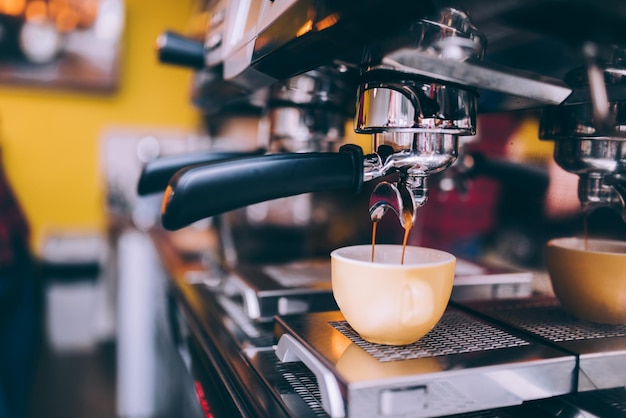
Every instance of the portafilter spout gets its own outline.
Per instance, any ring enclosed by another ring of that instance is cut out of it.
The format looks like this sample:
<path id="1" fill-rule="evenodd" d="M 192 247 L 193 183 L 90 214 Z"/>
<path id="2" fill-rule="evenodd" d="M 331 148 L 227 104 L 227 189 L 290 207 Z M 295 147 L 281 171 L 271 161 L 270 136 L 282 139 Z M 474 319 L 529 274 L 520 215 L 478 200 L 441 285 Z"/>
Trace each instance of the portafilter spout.
<path id="1" fill-rule="evenodd" d="M 374 189 L 371 194 L 369 204 L 370 205 L 369 212 L 371 220 L 374 222 L 380 221 L 387 211 L 391 209 L 399 219 L 403 228 L 410 229 L 415 222 L 415 217 L 416 213 L 414 203 L 414 195 L 402 180 L 397 185 L 382 180 Z"/>
<path id="2" fill-rule="evenodd" d="M 364 181 L 368 181 L 386 176 L 393 173 L 399 173 L 397 184 L 393 185 L 398 193 L 402 192 L 401 201 L 406 202 L 401 206 L 405 208 L 411 207 L 412 218 L 415 219 L 417 209 L 426 203 L 428 195 L 428 176 L 447 169 L 457 159 L 458 135 L 423 132 L 399 132 L 397 133 L 382 133 L 373 135 L 376 153 L 365 156 L 364 173 Z M 404 225 L 404 210 L 395 211 L 401 224 Z M 374 206 L 377 198 L 375 189 L 370 200 L 370 207 Z M 412 200 L 411 204 L 406 203 L 408 195 Z M 373 214 L 371 220 L 375 220 Z"/>

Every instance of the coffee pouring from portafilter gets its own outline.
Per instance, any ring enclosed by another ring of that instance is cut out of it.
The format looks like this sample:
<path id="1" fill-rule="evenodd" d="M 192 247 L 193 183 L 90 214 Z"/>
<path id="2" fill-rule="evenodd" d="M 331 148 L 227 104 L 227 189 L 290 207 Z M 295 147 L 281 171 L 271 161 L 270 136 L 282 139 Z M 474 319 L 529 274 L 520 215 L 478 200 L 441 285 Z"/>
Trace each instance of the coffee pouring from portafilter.
<path id="1" fill-rule="evenodd" d="M 399 179 L 393 187 L 407 188 L 414 197 L 414 206 L 411 210 L 414 219 L 416 209 L 426 202 L 428 191 L 427 176 L 447 169 L 457 157 L 458 135 L 475 135 L 475 127 L 477 92 L 472 88 L 449 84 L 442 80 L 407 73 L 404 64 L 397 63 L 394 59 L 405 59 L 412 54 L 421 57 L 432 56 L 454 61 L 481 60 L 486 46 L 484 38 L 472 24 L 466 14 L 455 9 L 444 9 L 431 19 L 423 19 L 413 25 L 390 45 L 373 45 L 369 53 L 369 60 L 361 74 L 357 97 L 355 128 L 356 133 L 373 134 L 373 148 L 378 151 L 364 157 L 360 148 L 353 145 L 345 145 L 337 152 L 284 153 L 250 157 L 183 169 L 172 178 L 164 197 L 162 215 L 163 226 L 168 229 L 178 229 L 200 219 L 263 201 L 304 193 L 324 190 L 347 189 L 358 193 L 363 182 L 382 178 L 394 173 L 399 173 Z M 382 200 L 378 205 L 383 211 L 387 207 Z M 384 132 L 393 133 L 384 137 L 376 134 Z M 390 54 L 379 52 L 392 50 Z"/>

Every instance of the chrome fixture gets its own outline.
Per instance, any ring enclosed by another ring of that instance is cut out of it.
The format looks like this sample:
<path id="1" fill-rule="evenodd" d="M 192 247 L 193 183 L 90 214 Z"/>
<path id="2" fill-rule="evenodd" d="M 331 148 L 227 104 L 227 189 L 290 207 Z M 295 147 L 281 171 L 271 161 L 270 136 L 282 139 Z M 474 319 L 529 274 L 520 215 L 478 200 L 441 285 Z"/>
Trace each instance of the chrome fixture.
<path id="1" fill-rule="evenodd" d="M 275 84 L 270 88 L 266 105 L 266 116 L 269 127 L 269 152 L 296 152 L 337 151 L 344 137 L 346 123 L 351 116 L 348 110 L 351 103 L 347 96 L 350 91 L 336 69 L 327 67 L 300 74 Z"/>
<path id="2" fill-rule="evenodd" d="M 568 105 L 546 107 L 543 111 L 540 126 L 540 138 L 555 140 L 554 158 L 558 165 L 567 171 L 579 175 L 578 195 L 583 212 L 588 213 L 599 207 L 612 207 L 626 220 L 626 99 L 610 97 L 611 91 L 622 91 L 626 85 L 626 68 L 624 60 L 624 50 L 613 50 L 608 64 L 596 55 L 597 49 L 592 44 L 585 44 L 583 51 L 587 59 L 586 67 L 571 71 L 566 78 L 573 87 L 587 91 L 589 98 L 586 102 Z"/>
<path id="3" fill-rule="evenodd" d="M 475 135 L 477 104 L 477 91 L 468 87 L 462 87 L 433 77 L 426 77 L 407 73 L 404 66 L 395 61 L 385 60 L 386 56 L 377 57 L 375 44 L 369 50 L 369 62 L 362 76 L 363 82 L 358 86 L 355 131 L 359 133 L 373 134 L 375 151 L 382 145 L 392 151 L 384 157 L 378 154 L 366 156 L 364 181 L 385 176 L 394 171 L 400 172 L 398 183 L 395 190 L 400 194 L 406 187 L 413 197 L 412 214 L 414 219 L 416 209 L 425 204 L 428 197 L 428 177 L 449 167 L 456 160 L 458 153 L 458 135 Z M 413 56 L 416 61 L 422 56 L 429 56 L 452 61 L 481 61 L 486 47 L 486 39 L 472 24 L 467 14 L 457 9 L 445 8 L 434 19 L 426 18 L 411 26 L 411 30 L 402 35 L 404 48 L 393 52 L 394 56 Z M 370 210 L 373 221 L 381 211 L 371 209 L 388 206 L 384 199 L 377 201 L 374 195 Z M 403 226 L 402 210 L 398 215 Z"/>

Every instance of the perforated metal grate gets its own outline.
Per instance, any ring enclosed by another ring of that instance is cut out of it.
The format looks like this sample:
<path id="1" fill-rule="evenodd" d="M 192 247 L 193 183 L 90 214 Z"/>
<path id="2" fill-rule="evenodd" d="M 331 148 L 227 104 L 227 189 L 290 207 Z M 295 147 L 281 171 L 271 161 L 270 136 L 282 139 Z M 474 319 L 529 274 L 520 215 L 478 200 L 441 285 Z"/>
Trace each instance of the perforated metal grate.
<path id="1" fill-rule="evenodd" d="M 528 341 L 513 335 L 464 313 L 457 311 L 447 311 L 434 329 L 417 342 L 401 346 L 393 346 L 370 343 L 361 338 L 350 326 L 346 321 L 329 322 L 332 326 L 379 361 L 383 362 L 449 355 L 491 350 L 529 345 Z"/>
<path id="2" fill-rule="evenodd" d="M 496 307 L 492 309 L 480 310 L 485 314 L 554 342 L 558 342 L 616 337 L 626 337 L 626 325 L 608 325 L 582 321 L 572 317 L 557 302 L 545 301 L 538 303 L 534 302 L 528 303 L 513 303 Z"/>
<path id="3" fill-rule="evenodd" d="M 298 394 L 311 410 L 316 417 L 325 418 L 329 416 L 322 406 L 321 396 L 315 375 L 301 362 L 290 362 L 282 363 L 272 354 L 274 357 L 276 370 L 284 377 L 294 391 Z"/>

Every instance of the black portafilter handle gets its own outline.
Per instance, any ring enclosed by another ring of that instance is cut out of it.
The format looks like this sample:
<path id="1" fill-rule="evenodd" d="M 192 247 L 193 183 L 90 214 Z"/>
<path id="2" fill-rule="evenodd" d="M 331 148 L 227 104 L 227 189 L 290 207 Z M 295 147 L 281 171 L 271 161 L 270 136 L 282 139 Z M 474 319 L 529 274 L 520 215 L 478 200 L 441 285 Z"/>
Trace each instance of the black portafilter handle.
<path id="1" fill-rule="evenodd" d="M 363 180 L 363 153 L 360 147 L 353 145 L 343 145 L 339 152 L 293 153 L 284 153 L 240 158 L 213 164 L 192 167 L 181 170 L 172 178 L 165 193 L 162 208 L 162 225 L 169 230 L 177 230 L 202 219 L 260 202 L 311 192 L 340 189 L 348 189 L 356 193 L 360 191 Z"/>
<path id="2" fill-rule="evenodd" d="M 191 166 L 208 164 L 220 162 L 231 159 L 263 154 L 265 152 L 264 148 L 252 151 L 213 151 L 194 153 L 176 155 L 157 158 L 146 163 L 143 167 L 138 183 L 137 192 L 141 196 L 164 191 L 173 175 L 180 170 Z"/>

